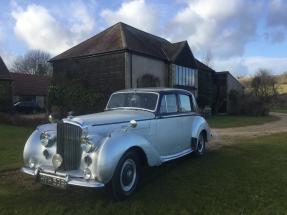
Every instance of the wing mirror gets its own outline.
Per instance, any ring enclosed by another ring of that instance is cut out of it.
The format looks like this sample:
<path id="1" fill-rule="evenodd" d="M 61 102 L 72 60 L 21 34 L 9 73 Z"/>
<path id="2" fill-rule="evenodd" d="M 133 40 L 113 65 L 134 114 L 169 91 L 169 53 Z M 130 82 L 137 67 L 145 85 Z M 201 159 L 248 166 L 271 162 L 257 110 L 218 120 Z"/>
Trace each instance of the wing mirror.
<path id="1" fill-rule="evenodd" d="M 130 127 L 134 128 L 137 127 L 137 122 L 135 120 L 131 120 L 130 123 Z"/>

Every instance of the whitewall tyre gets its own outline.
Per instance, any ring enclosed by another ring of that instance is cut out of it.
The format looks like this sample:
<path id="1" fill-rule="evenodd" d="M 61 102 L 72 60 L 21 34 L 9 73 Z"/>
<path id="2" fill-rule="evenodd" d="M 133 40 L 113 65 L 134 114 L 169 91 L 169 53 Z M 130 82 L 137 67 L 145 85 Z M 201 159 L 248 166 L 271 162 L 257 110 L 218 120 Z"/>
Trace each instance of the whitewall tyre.
<path id="1" fill-rule="evenodd" d="M 201 156 L 205 154 L 206 144 L 206 139 L 203 134 L 203 132 L 201 132 L 197 140 L 197 145 L 195 153 L 196 155 Z"/>
<path id="2" fill-rule="evenodd" d="M 141 169 L 140 160 L 138 154 L 134 151 L 128 151 L 123 155 L 118 164 L 111 182 L 112 182 L 112 186 L 113 194 L 116 199 L 123 199 L 132 195 L 136 190 L 138 186 L 140 177 Z"/>

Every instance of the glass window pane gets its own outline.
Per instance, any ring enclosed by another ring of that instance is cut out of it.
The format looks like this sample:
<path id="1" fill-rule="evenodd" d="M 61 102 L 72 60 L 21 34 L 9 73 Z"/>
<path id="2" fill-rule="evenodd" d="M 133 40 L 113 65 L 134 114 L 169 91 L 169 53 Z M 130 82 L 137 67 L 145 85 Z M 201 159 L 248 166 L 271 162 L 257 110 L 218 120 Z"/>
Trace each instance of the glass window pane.
<path id="1" fill-rule="evenodd" d="M 179 68 L 180 67 L 176 66 L 176 72 L 177 76 L 176 85 L 179 85 L 180 79 L 180 75 Z"/>
<path id="2" fill-rule="evenodd" d="M 190 96 L 184 95 L 179 95 L 180 105 L 180 111 L 183 112 L 191 112 L 192 109 L 191 106 Z"/>
<path id="3" fill-rule="evenodd" d="M 176 96 L 175 94 L 170 94 L 163 96 L 161 104 L 161 113 L 173 113 L 178 112 Z"/>
<path id="4" fill-rule="evenodd" d="M 183 69 L 183 85 L 186 86 L 186 67 L 182 67 Z"/>
<path id="5" fill-rule="evenodd" d="M 178 85 L 182 85 L 182 68 L 179 66 L 178 65 L 179 71 L 179 80 Z"/>

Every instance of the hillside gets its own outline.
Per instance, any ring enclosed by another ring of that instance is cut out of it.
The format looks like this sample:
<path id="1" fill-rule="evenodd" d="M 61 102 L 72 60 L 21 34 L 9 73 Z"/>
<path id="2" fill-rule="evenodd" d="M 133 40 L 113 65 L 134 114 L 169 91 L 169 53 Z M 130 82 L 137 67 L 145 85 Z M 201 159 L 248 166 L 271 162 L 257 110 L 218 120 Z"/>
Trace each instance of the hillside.
<path id="1" fill-rule="evenodd" d="M 287 93 L 287 73 L 283 73 L 285 74 L 277 75 L 274 76 L 276 80 L 279 94 L 283 94 Z M 244 85 L 246 90 L 248 91 L 250 88 L 252 77 L 243 77 L 238 80 Z"/>

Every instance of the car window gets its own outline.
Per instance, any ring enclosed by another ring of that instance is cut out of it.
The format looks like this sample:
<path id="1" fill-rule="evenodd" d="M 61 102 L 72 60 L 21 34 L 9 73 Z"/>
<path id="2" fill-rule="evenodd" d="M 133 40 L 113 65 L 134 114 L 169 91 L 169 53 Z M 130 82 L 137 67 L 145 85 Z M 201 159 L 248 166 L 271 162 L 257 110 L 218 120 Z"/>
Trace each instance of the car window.
<path id="1" fill-rule="evenodd" d="M 180 94 L 179 96 L 180 106 L 180 111 L 183 112 L 189 112 L 193 111 L 192 103 L 191 101 L 191 97 L 187 95 Z"/>
<path id="2" fill-rule="evenodd" d="M 107 108 L 107 109 L 122 108 L 140 108 L 147 109 L 153 111 L 156 107 L 158 98 L 158 94 L 152 93 L 134 92 L 130 92 L 132 93 L 116 93 L 112 95 L 108 103 Z"/>
<path id="3" fill-rule="evenodd" d="M 178 112 L 177 102 L 176 95 L 174 94 L 166 94 L 168 95 L 164 95 L 162 98 L 160 110 L 161 113 L 173 113 Z"/>

